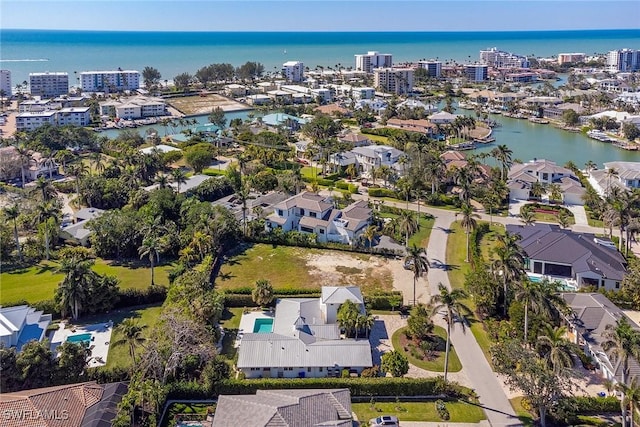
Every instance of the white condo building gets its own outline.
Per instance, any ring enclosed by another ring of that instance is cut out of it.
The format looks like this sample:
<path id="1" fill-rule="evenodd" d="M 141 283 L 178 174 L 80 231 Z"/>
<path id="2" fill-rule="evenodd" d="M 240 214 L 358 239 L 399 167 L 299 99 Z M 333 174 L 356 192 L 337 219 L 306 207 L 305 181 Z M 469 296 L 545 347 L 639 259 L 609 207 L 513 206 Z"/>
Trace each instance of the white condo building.
<path id="1" fill-rule="evenodd" d="M 489 49 L 480 50 L 480 62 L 496 68 L 528 68 L 529 66 L 528 60 L 526 57 L 499 50 L 494 47 Z"/>
<path id="2" fill-rule="evenodd" d="M 408 93 L 413 90 L 414 74 L 414 70 L 410 68 L 376 68 L 374 71 L 374 86 L 388 92 L 399 95 Z"/>
<path id="3" fill-rule="evenodd" d="M 440 61 L 428 60 L 430 61 L 419 61 L 418 66 L 426 70 L 429 77 L 433 77 L 438 78 L 441 76 L 442 62 Z"/>
<path id="4" fill-rule="evenodd" d="M 0 70 L 0 89 L 5 97 L 11 97 L 12 95 L 11 78 L 11 71 L 9 70 Z"/>
<path id="5" fill-rule="evenodd" d="M 68 73 L 64 72 L 46 72 L 44 73 L 30 73 L 29 76 L 30 94 L 34 96 L 39 96 L 43 98 L 52 98 L 67 94 L 69 91 L 69 82 Z"/>
<path id="6" fill-rule="evenodd" d="M 84 92 L 104 92 L 109 93 L 130 90 L 136 90 L 140 88 L 140 72 L 133 70 L 115 70 L 113 71 L 86 71 L 80 73 L 80 78 L 81 90 Z"/>
<path id="7" fill-rule="evenodd" d="M 585 54 L 583 53 L 562 53 L 558 54 L 558 64 L 561 65 L 567 63 L 572 63 L 583 62 L 585 59 Z"/>
<path id="8" fill-rule="evenodd" d="M 465 65 L 465 77 L 470 81 L 475 82 L 479 82 L 487 80 L 488 76 L 488 65 L 480 64 L 473 64 L 469 65 Z"/>
<path id="9" fill-rule="evenodd" d="M 304 78 L 304 64 L 299 61 L 288 61 L 283 64 L 282 69 L 282 73 L 284 77 L 285 77 L 287 81 L 296 82 L 302 82 Z"/>
<path id="10" fill-rule="evenodd" d="M 17 131 L 32 131 L 46 124 L 50 124 L 53 126 L 74 125 L 79 126 L 87 126 L 91 123 L 90 107 L 68 107 L 57 110 L 29 111 L 20 113 L 16 115 L 16 127 Z"/>
<path id="11" fill-rule="evenodd" d="M 392 67 L 392 54 L 381 54 L 376 51 L 370 51 L 366 54 L 355 54 L 355 71 L 363 71 L 367 73 L 372 73 L 375 68 L 388 68 Z"/>
<path id="12" fill-rule="evenodd" d="M 616 50 L 610 51 L 607 55 L 607 66 L 610 72 L 615 72 L 619 71 L 624 72 L 640 71 L 640 50 L 626 49 L 622 49 L 620 50 Z"/>

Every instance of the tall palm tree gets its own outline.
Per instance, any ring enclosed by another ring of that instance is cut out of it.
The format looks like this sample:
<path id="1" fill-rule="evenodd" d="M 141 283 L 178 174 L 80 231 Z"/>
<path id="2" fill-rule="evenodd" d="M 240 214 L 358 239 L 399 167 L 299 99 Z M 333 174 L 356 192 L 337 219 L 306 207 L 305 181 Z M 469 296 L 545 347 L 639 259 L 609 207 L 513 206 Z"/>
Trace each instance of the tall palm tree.
<path id="1" fill-rule="evenodd" d="M 408 246 L 410 236 L 415 233 L 419 230 L 419 225 L 412 212 L 407 210 L 402 210 L 398 219 L 399 223 L 400 230 L 405 236 L 405 245 Z"/>
<path id="2" fill-rule="evenodd" d="M 28 166 L 32 158 L 32 152 L 25 146 L 21 144 L 15 146 L 17 151 L 20 164 L 21 172 L 22 184 L 22 188 L 24 188 L 26 182 L 25 177 L 25 167 Z"/>
<path id="3" fill-rule="evenodd" d="M 151 272 L 151 284 L 152 288 L 155 284 L 154 279 L 154 267 L 156 260 L 159 264 L 161 250 L 162 251 L 164 249 L 164 245 L 162 239 L 158 237 L 154 236 L 149 236 L 144 238 L 142 244 L 138 249 L 139 254 L 141 259 L 145 257 L 149 257 Z"/>
<path id="4" fill-rule="evenodd" d="M 546 189 L 544 184 L 538 181 L 532 183 L 530 192 L 531 196 L 539 200 L 541 199 L 543 194 L 545 194 Z"/>
<path id="5" fill-rule="evenodd" d="M 525 315 L 524 320 L 524 343 L 528 342 L 529 311 L 539 314 L 543 314 L 549 317 L 553 316 L 553 302 L 556 301 L 554 285 L 546 279 L 540 282 L 530 281 L 526 275 L 522 275 L 522 279 L 519 287 L 516 291 L 514 296 L 516 300 L 521 301 L 524 306 Z"/>
<path id="6" fill-rule="evenodd" d="M 170 176 L 171 174 L 171 178 L 172 182 L 176 183 L 177 187 L 177 192 L 180 193 L 180 186 L 181 184 L 185 184 L 187 181 L 186 173 L 180 168 L 177 168 L 172 170 Z"/>
<path id="7" fill-rule="evenodd" d="M 404 264 L 410 266 L 410 268 L 414 274 L 413 279 L 413 298 L 412 302 L 415 306 L 416 302 L 416 291 L 417 279 L 429 271 L 429 264 L 425 249 L 414 244 L 410 247 L 407 247 L 406 251 L 406 255 L 404 259 Z"/>
<path id="8" fill-rule="evenodd" d="M 45 241 L 45 256 L 46 260 L 49 260 L 50 244 L 54 234 L 58 229 L 60 210 L 58 206 L 51 202 L 42 202 L 36 206 L 36 211 L 34 219 L 38 225 L 42 227 L 42 229 Z"/>
<path id="9" fill-rule="evenodd" d="M 535 222 L 535 214 L 530 210 L 523 210 L 520 215 L 520 220 L 522 221 L 525 226 L 533 225 Z"/>
<path id="10" fill-rule="evenodd" d="M 471 231 L 476 229 L 477 225 L 476 218 L 479 218 L 479 215 L 475 213 L 472 207 L 469 203 L 464 203 L 461 207 L 461 215 L 462 213 L 461 225 L 465 228 L 466 238 L 466 257 L 465 262 L 469 262 L 470 258 L 470 235 Z"/>
<path id="11" fill-rule="evenodd" d="M 631 327 L 626 317 L 622 316 L 615 324 L 610 324 L 606 326 L 602 336 L 604 340 L 600 345 L 608 355 L 614 367 L 614 373 L 620 368 L 621 374 L 621 383 L 626 385 L 628 380 L 630 371 L 629 360 L 632 357 L 638 358 L 640 355 L 640 334 Z M 626 407 L 622 404 L 622 426 L 627 427 Z M 622 390 L 622 402 L 627 398 Z"/>
<path id="12" fill-rule="evenodd" d="M 20 213 L 17 204 L 10 207 L 4 207 L 3 211 L 7 219 L 13 221 L 14 231 L 14 238 L 18 255 L 19 261 L 22 262 L 22 257 L 21 248 L 19 240 L 17 224 L 17 219 Z"/>
<path id="13" fill-rule="evenodd" d="M 512 157 L 513 151 L 506 145 L 502 144 L 494 148 L 491 152 L 491 154 L 496 160 L 500 164 L 501 180 L 504 181 L 507 174 L 508 170 L 512 163 Z"/>
<path id="14" fill-rule="evenodd" d="M 506 232 L 504 235 L 500 234 L 496 237 L 497 245 L 494 251 L 497 258 L 493 261 L 492 268 L 494 273 L 498 274 L 500 280 L 503 286 L 503 316 L 506 318 L 508 306 L 508 286 L 513 282 L 517 281 L 524 273 L 524 263 L 525 255 L 518 244 L 520 237 L 519 235 Z"/>
<path id="15" fill-rule="evenodd" d="M 362 235 L 362 237 L 366 239 L 368 241 L 370 253 L 372 253 L 373 247 L 373 241 L 377 238 L 379 234 L 377 226 L 373 225 L 369 225 L 364 231 Z"/>
<path id="16" fill-rule="evenodd" d="M 461 324 L 464 332 L 466 328 L 466 324 L 465 315 L 471 314 L 471 309 L 461 301 L 468 296 L 463 289 L 454 289 L 450 291 L 444 284 L 440 283 L 438 285 L 439 294 L 432 296 L 431 301 L 433 305 L 432 314 L 439 314 L 444 310 L 444 318 L 447 324 L 447 335 L 445 355 L 444 382 L 447 382 L 448 369 L 448 365 L 451 341 L 450 337 L 451 331 L 457 321 Z"/>
<path id="17" fill-rule="evenodd" d="M 629 425 L 633 427 L 634 425 L 634 415 L 640 402 L 640 384 L 638 384 L 638 377 L 633 377 L 628 385 L 627 384 L 619 383 L 616 385 L 616 389 L 621 392 L 624 397 L 621 402 L 621 407 L 630 409 L 630 421 Z"/>
<path id="18" fill-rule="evenodd" d="M 114 332 L 118 333 L 122 337 L 115 341 L 111 342 L 111 346 L 116 347 L 125 345 L 128 346 L 132 362 L 131 367 L 133 368 L 136 364 L 136 348 L 144 345 L 146 339 L 143 335 L 143 332 L 147 325 L 139 325 L 137 319 L 133 318 L 125 318 L 119 325 L 114 328 Z"/>
<path id="19" fill-rule="evenodd" d="M 35 184 L 36 190 L 40 191 L 42 196 L 42 201 L 45 202 L 49 201 L 56 193 L 56 191 L 51 182 L 42 176 L 41 176 L 36 179 Z"/>
<path id="20" fill-rule="evenodd" d="M 77 207 L 79 208 L 81 205 L 81 192 L 80 194 L 81 181 L 84 176 L 87 175 L 89 169 L 85 163 L 80 159 L 79 161 L 72 165 L 70 172 L 75 177 L 75 181 L 77 198 Z"/>
<path id="21" fill-rule="evenodd" d="M 98 174 L 104 171 L 105 167 L 102 156 L 100 152 L 93 152 L 90 156 L 90 162 L 93 167 L 94 171 L 95 169 L 96 174 Z"/>
<path id="22" fill-rule="evenodd" d="M 165 174 L 164 173 L 160 173 L 155 177 L 154 181 L 157 185 L 158 183 L 158 188 L 163 189 L 167 187 L 169 181 L 169 177 Z"/>
<path id="23" fill-rule="evenodd" d="M 542 355 L 552 370 L 557 374 L 563 370 L 574 366 L 573 354 L 576 349 L 574 345 L 565 338 L 568 329 L 564 326 L 556 327 L 546 324 L 542 335 L 538 336 L 537 341 L 537 346 Z"/>
<path id="24" fill-rule="evenodd" d="M 605 176 L 607 179 L 607 187 L 605 190 L 605 194 L 608 195 L 611 191 L 612 187 L 611 185 L 612 179 L 616 178 L 619 176 L 619 172 L 614 168 L 608 168 L 605 172 Z"/>
<path id="25" fill-rule="evenodd" d="M 71 311 L 73 320 L 78 318 L 83 304 L 86 298 L 86 293 L 95 278 L 95 274 L 91 269 L 94 260 L 79 255 L 75 255 L 62 257 L 57 272 L 65 274 L 59 286 L 60 307 L 62 312 L 63 317 L 67 315 L 67 310 Z"/>

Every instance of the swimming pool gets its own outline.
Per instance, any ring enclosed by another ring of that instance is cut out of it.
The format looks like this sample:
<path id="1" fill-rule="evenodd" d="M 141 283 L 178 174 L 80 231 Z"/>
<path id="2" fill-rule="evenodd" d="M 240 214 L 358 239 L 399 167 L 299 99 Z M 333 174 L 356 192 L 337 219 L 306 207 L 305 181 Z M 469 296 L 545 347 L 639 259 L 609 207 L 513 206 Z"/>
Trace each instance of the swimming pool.
<path id="1" fill-rule="evenodd" d="M 546 276 L 549 281 L 553 283 L 557 283 L 558 287 L 558 291 L 563 292 L 575 292 L 577 289 L 577 287 L 571 284 L 565 279 Z M 543 281 L 545 277 L 541 275 L 533 273 L 527 273 L 528 278 L 532 282 L 539 283 Z"/>
<path id="2" fill-rule="evenodd" d="M 78 343 L 83 343 L 88 344 L 90 343 L 92 338 L 92 334 L 90 333 L 86 333 L 82 334 L 79 334 L 68 336 L 66 340 L 67 342 Z"/>
<path id="3" fill-rule="evenodd" d="M 257 318 L 254 322 L 253 333 L 271 333 L 273 329 L 273 319 L 271 318 Z"/>

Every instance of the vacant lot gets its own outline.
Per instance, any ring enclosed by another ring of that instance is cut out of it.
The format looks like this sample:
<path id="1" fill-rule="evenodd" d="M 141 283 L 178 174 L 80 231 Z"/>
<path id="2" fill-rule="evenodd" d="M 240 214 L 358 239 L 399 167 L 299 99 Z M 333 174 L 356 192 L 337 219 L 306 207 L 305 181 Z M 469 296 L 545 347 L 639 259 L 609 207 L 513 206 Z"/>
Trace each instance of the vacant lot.
<path id="1" fill-rule="evenodd" d="M 36 265 L 28 268 L 0 273 L 0 305 L 24 300 L 30 303 L 54 298 L 55 289 L 62 280 L 63 275 L 55 272 L 59 264 L 54 261 L 44 261 Z M 137 262 L 129 265 L 116 265 L 107 260 L 97 259 L 93 269 L 97 273 L 110 275 L 114 276 L 120 280 L 120 287 L 124 289 L 146 289 L 150 284 L 150 268 L 145 264 Z M 171 265 L 166 265 L 155 268 L 155 282 L 159 285 L 168 286 L 168 275 Z"/>
<path id="2" fill-rule="evenodd" d="M 257 279 L 268 279 L 276 289 L 302 289 L 317 290 L 324 285 L 358 285 L 365 292 L 372 292 L 378 290 L 392 290 L 396 275 L 396 264 L 401 262 L 380 257 L 346 252 L 260 244 L 246 246 L 237 254 L 229 258 L 221 268 L 221 273 L 216 282 L 218 288 L 231 290 L 254 285 Z"/>
<path id="3" fill-rule="evenodd" d="M 218 107 L 226 111 L 236 111 L 250 109 L 247 105 L 240 103 L 236 101 L 217 94 L 208 94 L 204 96 L 191 96 L 167 99 L 169 104 L 180 112 L 186 115 L 199 115 L 211 113 L 212 109 Z"/>

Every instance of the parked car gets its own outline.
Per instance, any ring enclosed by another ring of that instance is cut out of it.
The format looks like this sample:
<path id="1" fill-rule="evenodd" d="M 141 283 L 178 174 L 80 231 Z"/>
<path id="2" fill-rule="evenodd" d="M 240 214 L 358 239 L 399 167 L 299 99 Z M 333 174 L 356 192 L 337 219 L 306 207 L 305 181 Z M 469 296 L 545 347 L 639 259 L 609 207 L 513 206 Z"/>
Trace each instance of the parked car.
<path id="1" fill-rule="evenodd" d="M 371 419 L 369 422 L 369 427 L 379 427 L 388 426 L 399 427 L 399 419 L 395 416 L 388 415 L 384 415 L 376 418 Z"/>

